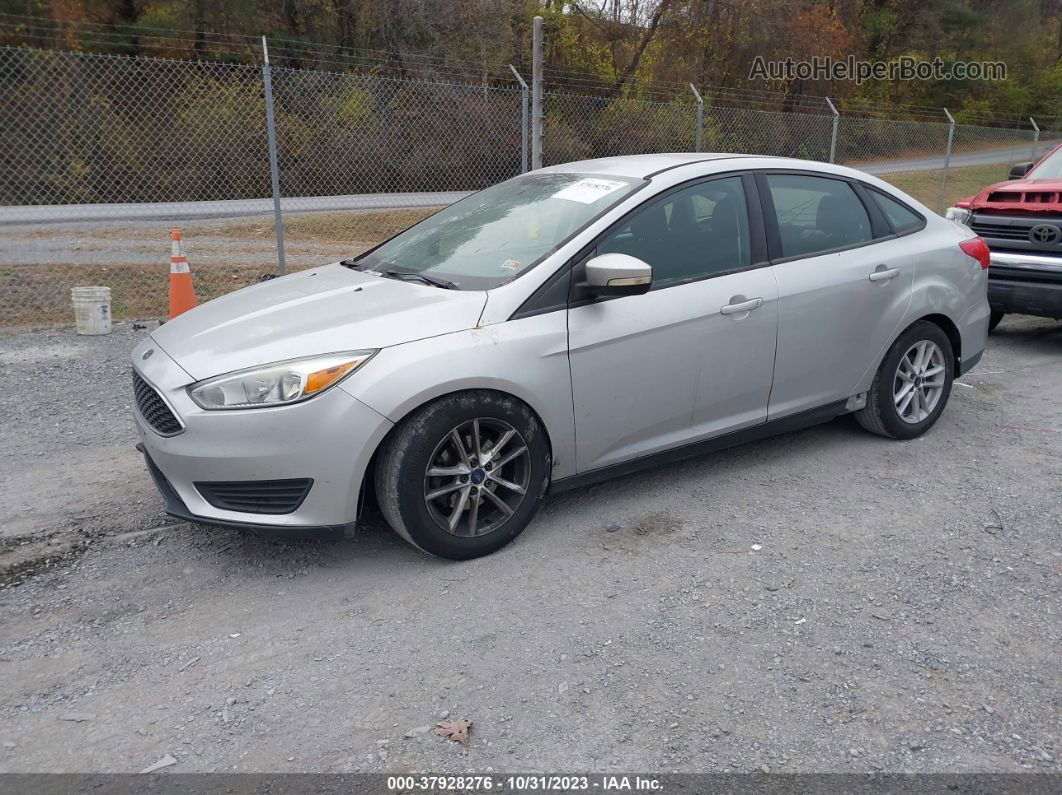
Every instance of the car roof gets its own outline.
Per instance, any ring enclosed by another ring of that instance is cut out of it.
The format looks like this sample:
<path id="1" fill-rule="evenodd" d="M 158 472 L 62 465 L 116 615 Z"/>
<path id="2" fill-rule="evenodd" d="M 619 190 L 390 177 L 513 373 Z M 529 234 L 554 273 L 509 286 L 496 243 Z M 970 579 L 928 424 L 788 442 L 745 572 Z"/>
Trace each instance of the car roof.
<path id="1" fill-rule="evenodd" d="M 660 153 L 617 156 L 583 160 L 559 164 L 540 169 L 535 173 L 579 173 L 605 176 L 609 175 L 637 179 L 648 179 L 660 173 L 683 167 L 703 164 L 705 173 L 732 168 L 773 168 L 806 170 L 879 182 L 870 175 L 850 167 L 826 162 L 779 156 L 743 153 Z M 732 161 L 725 164 L 719 161 Z"/>
<path id="2" fill-rule="evenodd" d="M 646 178 L 665 170 L 695 163 L 731 158 L 752 157 L 748 155 L 725 153 L 655 153 L 599 158 L 570 162 L 547 167 L 539 171 L 549 173 L 582 173 L 619 176 L 631 178 Z"/>
<path id="3" fill-rule="evenodd" d="M 658 153 L 608 157 L 569 162 L 540 169 L 534 173 L 578 173 L 605 176 L 611 175 L 635 179 L 648 179 L 661 173 L 701 164 L 705 175 L 718 171 L 734 169 L 788 169 L 817 172 L 821 174 L 858 179 L 891 193 L 897 193 L 896 188 L 871 174 L 848 166 L 819 161 L 769 155 L 729 153 Z"/>

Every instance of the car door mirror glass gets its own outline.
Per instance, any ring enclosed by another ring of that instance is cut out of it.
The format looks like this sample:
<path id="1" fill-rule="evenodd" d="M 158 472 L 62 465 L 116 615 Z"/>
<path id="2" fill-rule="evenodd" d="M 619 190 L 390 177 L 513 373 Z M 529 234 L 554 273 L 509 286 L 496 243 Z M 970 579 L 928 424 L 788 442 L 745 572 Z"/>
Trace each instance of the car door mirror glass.
<path id="1" fill-rule="evenodd" d="M 652 267 L 647 263 L 635 257 L 619 253 L 607 253 L 594 257 L 585 263 L 586 287 L 596 296 L 614 296 L 637 295 L 650 291 L 652 284 Z"/>

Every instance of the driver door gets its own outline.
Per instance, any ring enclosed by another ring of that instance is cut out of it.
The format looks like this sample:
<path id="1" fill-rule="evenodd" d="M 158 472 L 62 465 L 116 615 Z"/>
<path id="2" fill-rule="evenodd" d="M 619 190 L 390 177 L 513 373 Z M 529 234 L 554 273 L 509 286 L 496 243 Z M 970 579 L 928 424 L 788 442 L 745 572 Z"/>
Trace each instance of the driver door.
<path id="1" fill-rule="evenodd" d="M 582 473 L 765 421 L 772 377 L 777 325 L 777 287 L 771 267 L 764 263 L 765 244 L 751 237 L 744 179 L 738 175 L 704 181 L 653 200 L 600 239 L 593 254 L 621 252 L 648 262 L 653 268 L 653 289 L 642 295 L 596 300 L 577 292 L 569 308 L 569 351 L 576 425 L 577 469 Z M 576 284 L 584 280 L 581 266 L 573 276 Z"/>

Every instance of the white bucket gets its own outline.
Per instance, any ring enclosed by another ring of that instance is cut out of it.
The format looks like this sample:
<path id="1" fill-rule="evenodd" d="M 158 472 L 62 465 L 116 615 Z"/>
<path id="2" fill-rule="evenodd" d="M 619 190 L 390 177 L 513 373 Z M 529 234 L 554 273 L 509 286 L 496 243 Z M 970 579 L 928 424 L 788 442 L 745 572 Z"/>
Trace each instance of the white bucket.
<path id="1" fill-rule="evenodd" d="M 74 310 L 77 333 L 81 335 L 100 335 L 110 333 L 112 321 L 111 314 L 111 289 L 107 287 L 73 287 L 71 293 Z"/>

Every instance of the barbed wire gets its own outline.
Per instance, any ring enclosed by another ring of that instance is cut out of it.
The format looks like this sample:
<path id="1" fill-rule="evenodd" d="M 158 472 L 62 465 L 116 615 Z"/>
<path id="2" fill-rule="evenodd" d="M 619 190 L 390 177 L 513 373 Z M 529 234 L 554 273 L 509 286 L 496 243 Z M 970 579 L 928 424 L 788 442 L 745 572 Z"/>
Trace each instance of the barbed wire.
<path id="1" fill-rule="evenodd" d="M 174 50 L 196 57 L 229 58 L 261 64 L 261 38 L 253 35 L 139 25 L 122 26 L 81 20 L 65 23 L 39 16 L 0 12 L 0 37 L 23 35 L 68 48 L 72 40 L 82 47 L 154 55 L 144 50 Z M 267 36 L 276 65 L 345 70 L 391 71 L 426 76 L 436 82 L 468 82 L 471 76 L 478 82 L 511 85 L 515 82 L 506 64 L 494 64 L 447 56 L 351 47 L 299 39 Z M 749 107 L 762 110 L 780 110 L 811 115 L 831 115 L 825 96 L 820 96 L 746 87 L 742 88 L 701 83 L 697 86 L 706 103 L 720 107 Z M 943 108 L 913 103 L 890 104 L 837 96 L 833 101 L 846 115 L 941 122 L 945 120 Z M 548 67 L 543 69 L 544 90 L 563 93 L 578 92 L 614 97 L 621 91 L 616 80 L 597 74 Z M 693 101 L 688 82 L 674 81 L 634 81 L 627 86 L 637 99 L 666 103 Z M 988 127 L 1008 126 L 1032 129 L 1028 117 L 962 111 L 963 122 Z M 1059 126 L 1062 115 L 1037 118 L 1042 128 Z M 530 75 L 522 58 L 513 58 L 526 80 Z"/>

